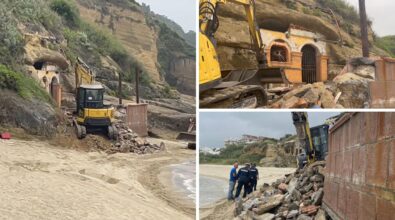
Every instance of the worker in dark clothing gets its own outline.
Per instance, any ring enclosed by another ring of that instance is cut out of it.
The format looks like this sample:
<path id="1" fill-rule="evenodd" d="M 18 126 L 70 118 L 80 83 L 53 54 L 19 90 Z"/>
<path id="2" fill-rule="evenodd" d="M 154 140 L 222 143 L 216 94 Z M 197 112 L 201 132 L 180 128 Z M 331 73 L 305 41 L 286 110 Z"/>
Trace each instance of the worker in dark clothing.
<path id="1" fill-rule="evenodd" d="M 244 198 L 245 198 L 248 192 L 248 186 L 250 182 L 250 174 L 249 170 L 250 168 L 250 164 L 246 164 L 245 167 L 242 168 L 238 171 L 237 176 L 238 182 L 237 189 L 236 193 L 235 198 L 238 198 L 240 194 L 243 187 L 244 187 L 243 199 Z"/>
<path id="2" fill-rule="evenodd" d="M 254 191 L 256 191 L 257 182 L 259 178 L 259 173 L 255 163 L 253 163 L 251 169 L 250 169 L 251 185 L 251 192 Z"/>

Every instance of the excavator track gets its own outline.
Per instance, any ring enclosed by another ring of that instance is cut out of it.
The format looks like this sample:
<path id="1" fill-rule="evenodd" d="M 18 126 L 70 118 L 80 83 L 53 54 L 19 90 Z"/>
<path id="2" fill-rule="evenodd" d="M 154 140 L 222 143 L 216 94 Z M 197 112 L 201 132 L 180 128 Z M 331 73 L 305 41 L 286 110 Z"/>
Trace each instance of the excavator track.
<path id="1" fill-rule="evenodd" d="M 213 89 L 200 94 L 200 108 L 252 108 L 256 108 L 267 104 L 267 96 L 265 91 L 262 86 L 254 85 L 238 85 L 227 88 L 221 89 Z"/>

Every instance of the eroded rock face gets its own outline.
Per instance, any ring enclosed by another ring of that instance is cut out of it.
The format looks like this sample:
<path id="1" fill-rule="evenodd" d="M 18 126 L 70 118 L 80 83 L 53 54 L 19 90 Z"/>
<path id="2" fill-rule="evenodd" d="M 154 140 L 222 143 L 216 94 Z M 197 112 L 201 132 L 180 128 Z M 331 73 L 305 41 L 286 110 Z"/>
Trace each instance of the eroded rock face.
<path id="1" fill-rule="evenodd" d="M 369 98 L 369 82 L 374 80 L 373 79 L 361 77 L 353 73 L 347 73 L 337 76 L 334 80 L 338 91 L 342 93 L 339 99 L 339 103 L 346 108 L 364 108 L 368 104 Z"/>
<path id="2" fill-rule="evenodd" d="M 0 103 L 0 124 L 7 124 L 23 128 L 29 133 L 34 135 L 47 136 L 53 136 L 56 132 L 56 128 L 58 124 L 58 117 L 53 107 L 47 103 L 37 100 L 26 100 L 14 93 L 9 91 L 1 90 Z"/>
<path id="3" fill-rule="evenodd" d="M 46 40 L 35 35 L 26 35 L 25 38 L 26 43 L 25 48 L 25 60 L 26 64 L 33 66 L 36 62 L 49 62 L 54 64 L 64 70 L 68 68 L 69 67 L 69 63 L 65 57 L 64 56 L 64 55 L 57 51 L 52 50 L 47 48 L 45 44 Z"/>
<path id="4" fill-rule="evenodd" d="M 195 82 L 196 78 L 196 61 L 189 58 L 180 58 L 177 60 L 173 61 L 171 67 L 170 71 L 169 76 L 166 77 L 167 82 L 172 86 L 173 86 L 180 92 L 188 95 L 195 96 L 196 86 Z"/>

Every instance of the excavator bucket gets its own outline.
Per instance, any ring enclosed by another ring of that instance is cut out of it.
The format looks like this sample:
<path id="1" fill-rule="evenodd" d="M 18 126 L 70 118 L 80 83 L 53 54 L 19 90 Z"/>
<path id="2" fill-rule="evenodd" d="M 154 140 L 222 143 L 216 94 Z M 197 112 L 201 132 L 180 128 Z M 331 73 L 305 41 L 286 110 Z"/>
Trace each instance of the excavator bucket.
<path id="1" fill-rule="evenodd" d="M 266 68 L 262 69 L 259 69 L 258 71 L 260 76 L 262 76 L 261 81 L 261 83 L 266 84 L 272 83 L 283 84 L 288 84 L 290 83 L 287 77 L 283 68 Z"/>
<path id="2" fill-rule="evenodd" d="M 189 148 L 187 149 L 195 150 L 196 148 L 196 134 L 195 132 L 191 133 L 186 132 L 183 132 L 179 133 L 179 134 L 176 139 L 179 140 L 184 141 L 188 143 L 187 147 Z"/>
<path id="3" fill-rule="evenodd" d="M 241 85 L 259 85 L 272 83 L 281 84 L 289 84 L 289 81 L 286 76 L 285 72 L 283 68 L 264 68 L 260 69 L 246 70 L 241 70 L 223 71 L 222 73 L 224 77 L 223 81 L 226 88 L 227 87 L 234 86 L 234 84 Z M 231 84 L 233 85 L 226 85 Z"/>
<path id="4" fill-rule="evenodd" d="M 181 132 L 181 134 L 180 132 L 176 139 L 179 140 L 189 142 L 195 142 L 196 140 L 196 134 L 194 133 Z"/>

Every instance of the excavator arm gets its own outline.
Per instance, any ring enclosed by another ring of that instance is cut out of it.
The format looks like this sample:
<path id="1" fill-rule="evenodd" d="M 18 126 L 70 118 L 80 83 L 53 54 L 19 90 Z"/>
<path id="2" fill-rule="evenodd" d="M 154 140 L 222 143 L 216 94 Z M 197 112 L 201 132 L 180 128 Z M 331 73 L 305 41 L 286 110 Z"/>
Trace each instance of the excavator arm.
<path id="1" fill-rule="evenodd" d="M 77 57 L 77 62 L 75 66 L 75 72 L 76 88 L 80 87 L 82 84 L 89 85 L 93 84 L 95 80 L 94 74 L 86 63 L 84 63 L 81 59 Z"/>
<path id="2" fill-rule="evenodd" d="M 306 156 L 307 158 L 308 164 L 312 163 L 317 160 L 316 159 L 315 150 L 313 144 L 313 139 L 310 130 L 310 126 L 309 124 L 307 112 L 292 112 L 292 117 L 294 126 L 295 126 L 299 142 L 300 142 L 302 149 L 305 149 Z"/>
<path id="3" fill-rule="evenodd" d="M 201 32 L 205 33 L 208 37 L 212 38 L 215 32 L 218 27 L 218 19 L 216 13 L 217 7 L 222 4 L 232 3 L 237 5 L 241 5 L 245 8 L 246 16 L 248 22 L 250 34 L 252 41 L 253 48 L 255 52 L 257 60 L 259 64 L 259 68 L 263 68 L 267 67 L 267 63 L 266 56 L 264 50 L 265 45 L 263 43 L 261 33 L 256 21 L 255 4 L 255 0 L 200 0 L 200 15 L 199 19 L 200 27 Z"/>

